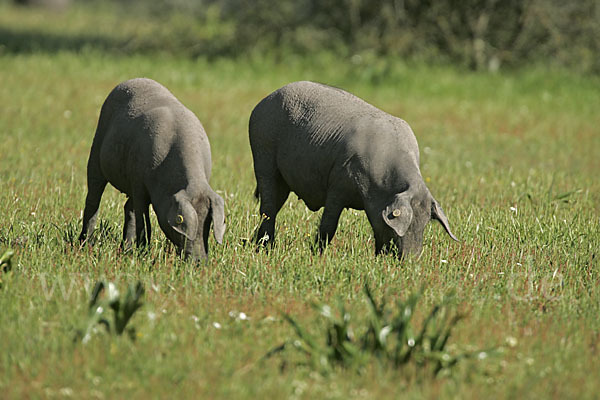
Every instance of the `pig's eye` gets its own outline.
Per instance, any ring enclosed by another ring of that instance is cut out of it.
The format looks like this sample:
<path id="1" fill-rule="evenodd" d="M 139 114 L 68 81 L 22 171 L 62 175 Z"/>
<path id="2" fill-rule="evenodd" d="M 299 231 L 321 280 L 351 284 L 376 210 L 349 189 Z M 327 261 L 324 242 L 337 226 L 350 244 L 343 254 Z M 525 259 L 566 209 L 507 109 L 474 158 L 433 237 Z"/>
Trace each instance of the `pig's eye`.
<path id="1" fill-rule="evenodd" d="M 184 219 L 182 215 L 177 215 L 176 219 L 176 223 L 178 224 L 182 224 L 184 221 Z"/>

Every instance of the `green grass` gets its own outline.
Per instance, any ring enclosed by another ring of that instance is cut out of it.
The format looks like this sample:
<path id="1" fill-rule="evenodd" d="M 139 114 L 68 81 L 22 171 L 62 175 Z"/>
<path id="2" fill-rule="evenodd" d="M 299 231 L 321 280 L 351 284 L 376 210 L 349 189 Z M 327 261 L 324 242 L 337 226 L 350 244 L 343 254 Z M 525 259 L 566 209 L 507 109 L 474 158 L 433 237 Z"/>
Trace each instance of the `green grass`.
<path id="1" fill-rule="evenodd" d="M 405 64 L 398 60 L 352 62 L 323 55 L 314 58 L 215 60 L 183 58 L 153 49 L 131 55 L 92 44 L 74 48 L 44 45 L 35 51 L 0 49 L 0 252 L 13 248 L 12 270 L 0 289 L 0 389 L 3 398 L 48 397 L 100 398 L 118 397 L 273 398 L 520 397 L 593 398 L 600 388 L 593 371 L 599 370 L 600 310 L 598 251 L 600 244 L 600 130 L 600 80 L 537 67 L 492 75 L 462 72 L 451 68 Z M 437 223 L 428 225 L 422 257 L 399 262 L 391 256 L 375 257 L 372 232 L 363 212 L 344 211 L 335 239 L 321 257 L 310 252 L 319 217 L 292 195 L 278 217 L 277 242 L 270 254 L 242 244 L 259 223 L 246 121 L 254 105 L 271 91 L 293 80 L 312 79 L 344 88 L 410 123 L 421 145 L 421 169 L 431 191 L 443 206 L 460 243 L 452 242 Z M 135 76 L 150 77 L 164 84 L 202 120 L 211 141 L 213 160 L 212 187 L 226 199 L 227 231 L 222 247 L 212 240 L 208 264 L 197 268 L 179 259 L 153 219 L 154 234 L 149 252 L 119 253 L 124 197 L 111 188 L 106 190 L 100 210 L 99 240 L 93 248 L 79 249 L 74 241 L 79 232 L 85 193 L 85 167 L 100 107 L 110 90 L 119 82 Z M 343 302 L 351 313 L 364 319 L 364 284 L 370 284 L 376 297 L 396 301 L 425 288 L 421 301 L 423 314 L 453 289 L 457 308 L 466 317 L 455 326 L 451 343 L 458 351 L 503 346 L 501 357 L 461 363 L 450 377 L 421 381 L 394 370 L 373 365 L 360 373 L 339 369 L 325 376 L 291 362 L 283 365 L 279 356 L 260 361 L 270 349 L 295 335 L 282 313 L 313 330 L 319 325 L 309 304 Z M 136 340 L 100 334 L 84 344 L 72 340 L 88 318 L 88 299 L 97 280 L 112 281 L 123 289 L 140 279 L 145 288 L 144 305 L 129 322 L 136 330 Z M 45 31 L 72 37 L 88 33 L 94 17 L 107 22 L 100 34 L 106 37 L 151 36 L 154 28 L 138 31 L 141 22 L 117 31 L 117 20 L 107 12 L 90 13 L 80 8 L 42 20 L 39 11 L 29 12 L 0 4 L 0 25 L 12 32 Z M 63 28 L 71 20 L 80 25 Z"/>

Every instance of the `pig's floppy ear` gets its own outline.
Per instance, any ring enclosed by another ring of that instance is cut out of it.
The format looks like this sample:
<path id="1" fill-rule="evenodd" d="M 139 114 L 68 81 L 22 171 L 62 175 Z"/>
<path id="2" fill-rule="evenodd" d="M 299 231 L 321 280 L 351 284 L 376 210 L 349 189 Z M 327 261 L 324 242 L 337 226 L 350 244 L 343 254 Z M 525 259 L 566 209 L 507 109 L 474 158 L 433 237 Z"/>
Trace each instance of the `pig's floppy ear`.
<path id="1" fill-rule="evenodd" d="M 390 227 L 401 237 L 403 237 L 411 224 L 413 217 L 413 211 L 408 196 L 404 195 L 396 195 L 395 200 L 382 211 L 382 216 L 385 223 Z"/>
<path id="2" fill-rule="evenodd" d="M 431 213 L 431 218 L 439 221 L 445 230 L 452 239 L 456 241 L 460 241 L 456 237 L 451 231 L 449 226 L 449 222 L 440 205 L 436 200 L 432 198 Z"/>
<path id="3" fill-rule="evenodd" d="M 173 199 L 167 217 L 168 224 L 177 232 L 185 236 L 187 240 L 194 241 L 197 235 L 198 219 L 196 211 L 188 200 L 179 200 Z"/>
<path id="4" fill-rule="evenodd" d="M 225 226 L 224 202 L 223 198 L 213 191 L 210 197 L 210 204 L 211 212 L 213 223 L 213 231 L 215 239 L 217 243 L 222 244 L 224 234 L 226 225 Z"/>

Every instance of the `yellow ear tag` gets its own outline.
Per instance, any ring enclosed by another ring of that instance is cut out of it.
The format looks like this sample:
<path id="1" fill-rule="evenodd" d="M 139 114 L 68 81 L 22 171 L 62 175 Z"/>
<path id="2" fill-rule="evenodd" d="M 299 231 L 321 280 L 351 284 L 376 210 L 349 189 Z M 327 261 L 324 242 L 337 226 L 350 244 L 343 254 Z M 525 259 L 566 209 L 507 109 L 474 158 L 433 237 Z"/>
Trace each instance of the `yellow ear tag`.
<path id="1" fill-rule="evenodd" d="M 399 209 L 394 209 L 392 213 L 393 216 L 395 217 L 399 217 L 401 214 L 401 210 Z"/>
<path id="2" fill-rule="evenodd" d="M 181 215 L 177 215 L 176 220 L 176 221 L 178 224 L 182 224 L 184 220 L 183 216 Z"/>

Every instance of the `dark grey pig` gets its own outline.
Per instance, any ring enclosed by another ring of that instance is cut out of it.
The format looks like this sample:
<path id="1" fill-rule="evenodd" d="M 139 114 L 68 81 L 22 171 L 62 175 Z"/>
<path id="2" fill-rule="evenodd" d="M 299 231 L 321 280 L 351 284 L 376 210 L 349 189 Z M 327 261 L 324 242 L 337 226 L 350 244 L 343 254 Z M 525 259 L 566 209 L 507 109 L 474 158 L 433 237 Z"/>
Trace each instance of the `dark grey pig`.
<path id="1" fill-rule="evenodd" d="M 215 239 L 218 243 L 222 243 L 225 227 L 224 220 L 224 200 L 209 187 L 211 168 L 211 157 L 209 141 L 202 125 L 195 115 L 177 100 L 165 87 L 150 79 L 138 78 L 121 83 L 113 89 L 103 104 L 91 150 L 87 168 L 87 178 L 88 188 L 83 219 L 83 227 L 79 240 L 83 242 L 90 236 L 94 229 L 101 197 L 108 182 L 129 197 L 124 207 L 125 219 L 123 233 L 123 246 L 130 247 L 135 237 L 139 246 L 150 242 L 151 230 L 149 215 L 149 204 L 153 206 L 161 228 L 169 240 L 188 256 L 198 259 L 207 257 L 210 225 L 212 219 Z"/>
<path id="2" fill-rule="evenodd" d="M 421 253 L 424 228 L 431 218 L 438 220 L 453 239 L 446 216 L 426 186 L 420 173 L 418 144 L 412 130 L 406 122 L 380 110 L 346 91 L 316 83 L 303 81 L 288 84 L 269 95 L 254 108 L 249 121 L 249 135 L 257 184 L 256 196 L 260 198 L 260 211 L 264 218 L 254 238 L 258 242 L 273 241 L 276 216 L 292 190 L 313 212 L 324 207 L 317 238 L 321 250 L 333 237 L 343 208 L 365 210 L 375 236 L 376 254 L 389 251 L 392 243 L 396 245 L 400 257 L 406 253 Z"/>

